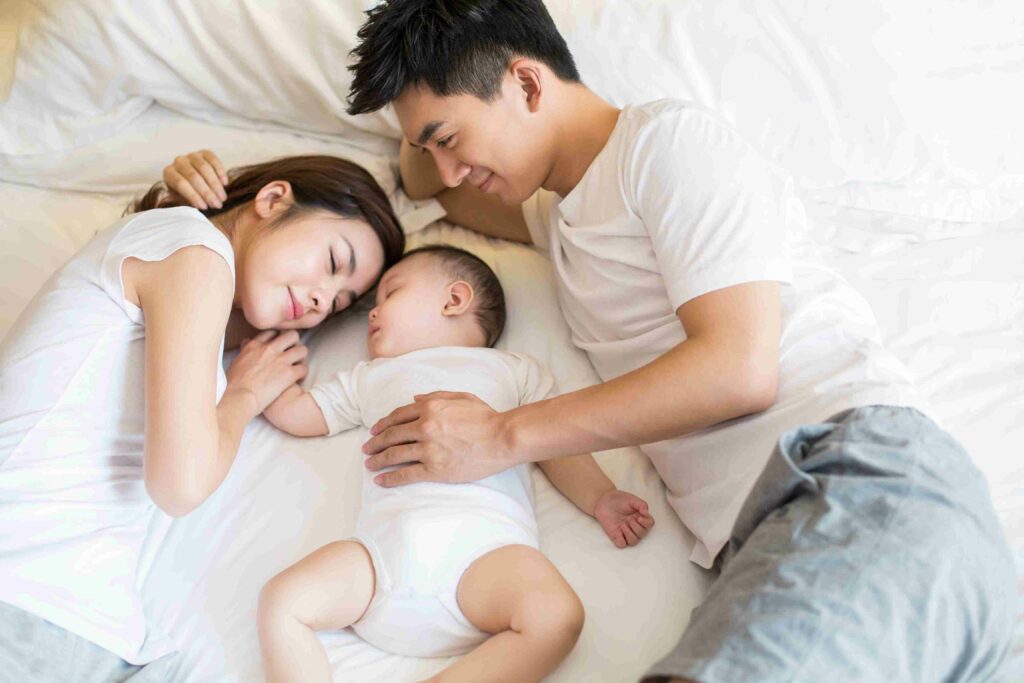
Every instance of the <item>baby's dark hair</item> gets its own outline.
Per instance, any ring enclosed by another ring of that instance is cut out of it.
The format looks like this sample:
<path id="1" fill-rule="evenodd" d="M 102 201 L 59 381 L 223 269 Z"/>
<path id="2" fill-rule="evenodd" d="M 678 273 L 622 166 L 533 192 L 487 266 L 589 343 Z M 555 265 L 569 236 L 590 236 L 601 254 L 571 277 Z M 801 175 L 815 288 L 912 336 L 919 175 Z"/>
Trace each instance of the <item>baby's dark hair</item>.
<path id="1" fill-rule="evenodd" d="M 425 254 L 435 258 L 450 276 L 458 280 L 464 280 L 473 288 L 474 294 L 473 313 L 481 329 L 484 333 L 486 347 L 493 347 L 502 334 L 506 321 L 506 307 L 503 289 L 495 273 L 482 259 L 464 249 L 442 244 L 433 244 L 411 250 L 405 254 L 403 260 L 418 254 Z"/>

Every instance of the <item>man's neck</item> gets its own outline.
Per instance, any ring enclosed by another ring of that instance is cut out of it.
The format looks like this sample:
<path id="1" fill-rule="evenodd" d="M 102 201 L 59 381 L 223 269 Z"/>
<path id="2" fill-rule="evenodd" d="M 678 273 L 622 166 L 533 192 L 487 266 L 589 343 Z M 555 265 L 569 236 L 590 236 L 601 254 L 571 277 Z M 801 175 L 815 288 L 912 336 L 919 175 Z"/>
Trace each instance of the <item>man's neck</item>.
<path id="1" fill-rule="evenodd" d="M 609 103 L 585 86 L 574 84 L 566 87 L 561 94 L 561 106 L 555 132 L 555 140 L 564 141 L 556 145 L 554 165 L 541 187 L 564 197 L 574 189 L 608 141 L 617 123 L 620 110 Z"/>

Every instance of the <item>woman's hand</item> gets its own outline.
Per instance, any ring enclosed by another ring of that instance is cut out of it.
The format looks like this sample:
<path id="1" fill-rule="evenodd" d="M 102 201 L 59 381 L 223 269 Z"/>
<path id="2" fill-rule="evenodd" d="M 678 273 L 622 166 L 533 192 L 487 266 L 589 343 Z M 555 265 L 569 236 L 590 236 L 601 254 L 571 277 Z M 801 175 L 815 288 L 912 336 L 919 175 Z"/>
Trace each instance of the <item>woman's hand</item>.
<path id="1" fill-rule="evenodd" d="M 617 489 L 606 492 L 597 502 L 594 511 L 594 516 L 615 545 L 620 548 L 636 545 L 647 533 L 654 524 L 654 518 L 649 514 L 647 502 L 634 495 Z"/>
<path id="2" fill-rule="evenodd" d="M 378 475 L 375 479 L 376 484 L 389 487 L 424 481 L 462 483 L 478 480 L 502 471 L 515 464 L 511 459 L 510 450 L 505 443 L 505 432 L 502 415 L 474 395 L 466 393 L 437 392 L 415 397 L 415 403 L 398 408 L 375 424 L 371 430 L 372 437 L 363 447 L 364 454 L 370 455 L 365 464 L 372 471 L 403 464 L 408 466 Z"/>
<path id="3" fill-rule="evenodd" d="M 201 150 L 182 156 L 176 157 L 174 161 L 163 169 L 163 180 L 172 196 L 182 199 L 195 208 L 205 210 L 212 208 L 221 208 L 227 197 L 225 188 L 228 183 L 228 175 L 222 163 L 214 153 L 208 150 Z"/>
<path id="4" fill-rule="evenodd" d="M 308 369 L 305 363 L 308 351 L 306 347 L 299 343 L 299 335 L 294 329 L 281 333 L 272 330 L 262 332 L 253 338 L 242 342 L 240 353 L 227 371 L 228 386 L 226 391 L 243 391 L 251 394 L 253 403 L 253 417 L 261 413 L 286 389 L 305 377 Z"/>

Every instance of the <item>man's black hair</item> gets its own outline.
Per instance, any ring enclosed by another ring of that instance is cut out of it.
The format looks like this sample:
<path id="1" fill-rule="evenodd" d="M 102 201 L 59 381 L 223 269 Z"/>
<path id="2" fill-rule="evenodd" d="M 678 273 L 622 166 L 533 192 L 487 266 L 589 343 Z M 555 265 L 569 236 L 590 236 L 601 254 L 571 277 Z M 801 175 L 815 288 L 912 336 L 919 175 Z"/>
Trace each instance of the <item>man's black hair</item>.
<path id="1" fill-rule="evenodd" d="M 347 102 L 349 114 L 367 113 L 381 109 L 398 98 L 403 89 L 410 85 L 424 85 L 439 96 L 469 94 L 490 102 L 499 94 L 503 73 L 515 58 L 528 57 L 544 63 L 563 81 L 579 83 L 580 77 L 569 49 L 541 0 L 387 0 L 367 12 L 368 19 L 358 31 L 359 44 L 352 52 L 357 61 L 348 68 L 355 74 Z"/>

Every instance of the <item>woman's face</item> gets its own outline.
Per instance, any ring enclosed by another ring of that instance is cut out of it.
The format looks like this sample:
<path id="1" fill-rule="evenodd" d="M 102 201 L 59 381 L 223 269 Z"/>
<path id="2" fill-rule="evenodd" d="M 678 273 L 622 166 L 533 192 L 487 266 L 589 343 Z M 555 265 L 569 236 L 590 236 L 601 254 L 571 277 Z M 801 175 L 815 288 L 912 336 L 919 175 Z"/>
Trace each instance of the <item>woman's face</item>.
<path id="1" fill-rule="evenodd" d="M 384 259 L 383 247 L 372 228 L 363 220 L 347 219 L 325 211 L 306 212 L 277 226 L 258 230 L 243 250 L 243 258 L 239 259 L 235 301 L 249 323 L 258 329 L 306 329 L 318 325 L 330 315 L 351 305 L 353 301 L 371 288 L 383 269 Z"/>

